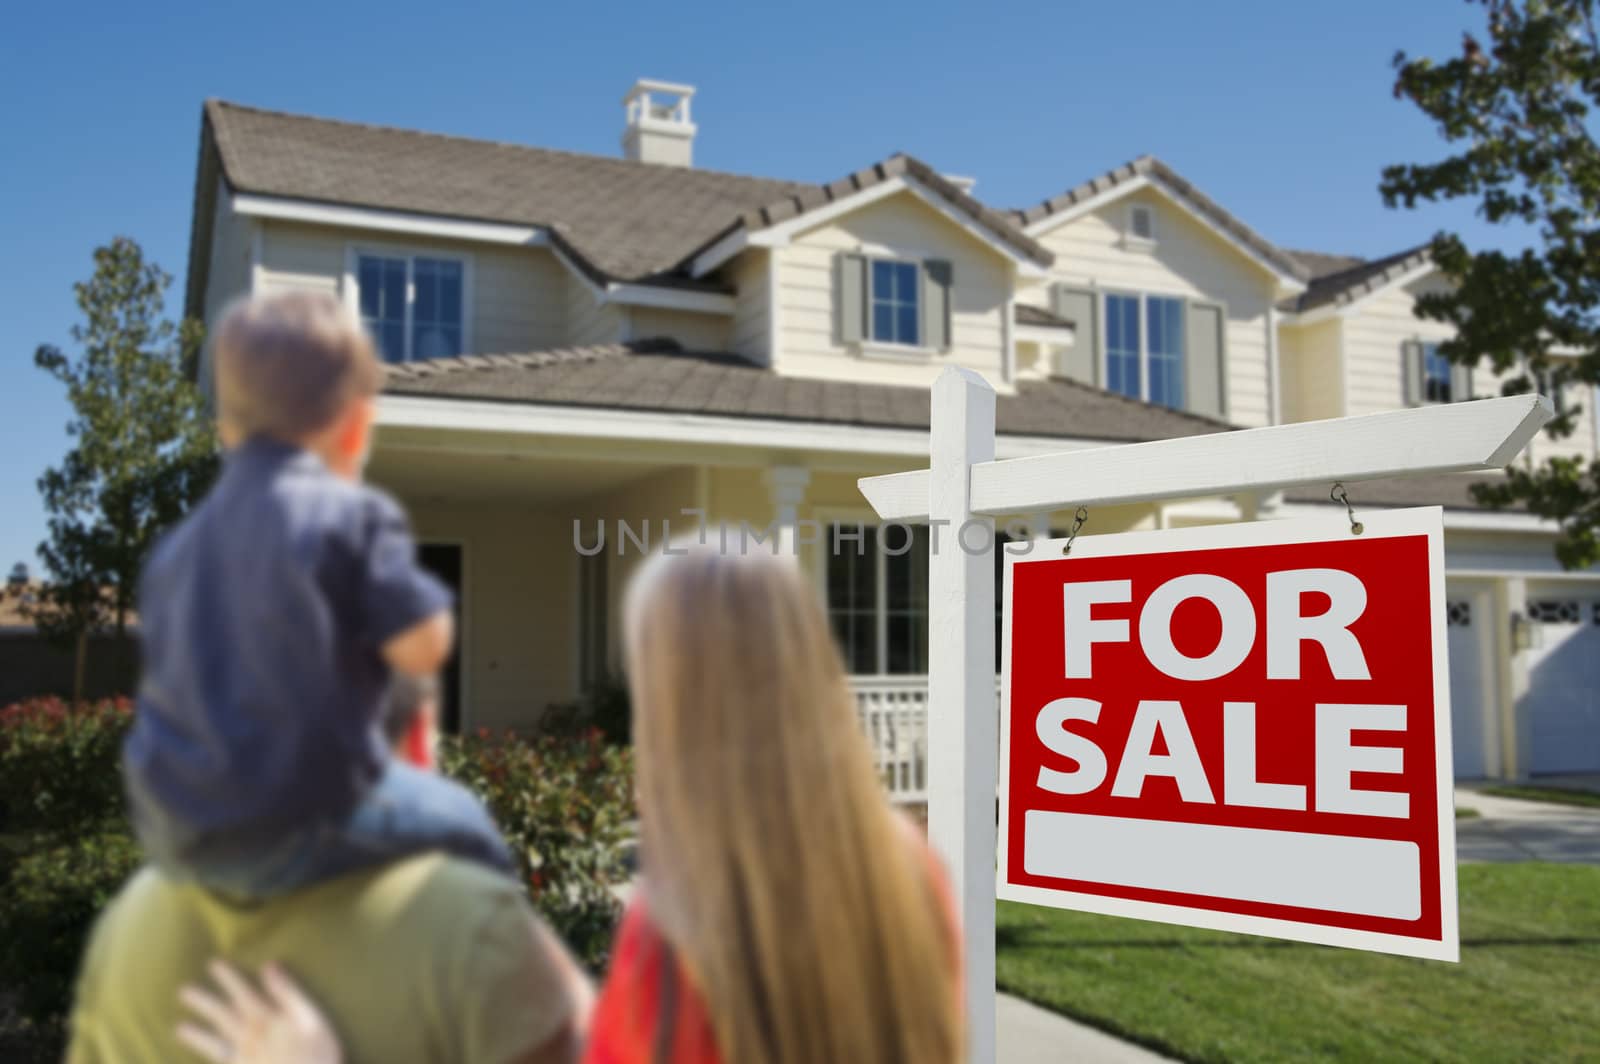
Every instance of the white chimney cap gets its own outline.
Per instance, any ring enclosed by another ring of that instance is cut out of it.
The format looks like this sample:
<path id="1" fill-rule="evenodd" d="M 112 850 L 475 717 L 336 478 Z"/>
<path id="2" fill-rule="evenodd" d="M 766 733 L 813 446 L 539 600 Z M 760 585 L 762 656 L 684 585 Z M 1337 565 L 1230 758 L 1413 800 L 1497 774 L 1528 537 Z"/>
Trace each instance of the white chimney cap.
<path id="1" fill-rule="evenodd" d="M 655 79 L 642 78 L 637 80 L 625 96 L 622 102 L 626 104 L 631 102 L 639 96 L 653 92 L 667 93 L 683 97 L 692 97 L 696 91 L 694 86 Z"/>

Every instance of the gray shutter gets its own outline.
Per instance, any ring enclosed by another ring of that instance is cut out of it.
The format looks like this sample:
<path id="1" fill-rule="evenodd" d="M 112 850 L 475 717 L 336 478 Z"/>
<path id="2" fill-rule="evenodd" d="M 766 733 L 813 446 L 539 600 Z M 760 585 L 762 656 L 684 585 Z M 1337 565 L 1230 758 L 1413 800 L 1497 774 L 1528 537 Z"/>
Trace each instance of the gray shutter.
<path id="1" fill-rule="evenodd" d="M 1473 371 L 1471 366 L 1452 364 L 1451 371 L 1451 395 L 1452 401 L 1463 401 L 1473 398 L 1472 383 Z"/>
<path id="2" fill-rule="evenodd" d="M 1424 399 L 1423 346 L 1419 341 L 1404 341 L 1401 346 L 1403 403 L 1408 406 L 1417 406 L 1422 404 Z"/>
<path id="3" fill-rule="evenodd" d="M 1064 377 L 1094 386 L 1100 385 L 1101 349 L 1101 329 L 1099 323 L 1099 292 L 1090 288 L 1079 288 L 1058 284 L 1052 288 L 1052 310 L 1057 316 L 1075 323 L 1075 334 L 1072 346 L 1061 352 L 1055 372 Z"/>
<path id="4" fill-rule="evenodd" d="M 1226 340 L 1226 309 L 1221 304 L 1190 301 L 1185 308 L 1184 384 L 1186 409 L 1193 413 L 1222 420 L 1227 417 Z"/>
<path id="5" fill-rule="evenodd" d="M 921 263 L 922 345 L 938 351 L 948 351 L 951 346 L 951 331 L 953 268 L 949 261 L 930 259 Z"/>
<path id="6" fill-rule="evenodd" d="M 861 343 L 866 335 L 867 300 L 866 295 L 867 274 L 865 257 L 857 254 L 841 253 L 836 256 L 836 282 L 835 303 L 837 310 L 837 329 L 839 342 L 844 345 Z"/>

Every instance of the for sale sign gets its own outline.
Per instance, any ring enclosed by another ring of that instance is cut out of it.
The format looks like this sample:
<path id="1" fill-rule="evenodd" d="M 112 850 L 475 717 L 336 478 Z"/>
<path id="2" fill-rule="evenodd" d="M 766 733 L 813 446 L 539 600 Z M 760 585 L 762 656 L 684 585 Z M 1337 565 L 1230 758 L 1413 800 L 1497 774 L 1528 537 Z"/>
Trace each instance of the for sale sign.
<path id="1" fill-rule="evenodd" d="M 1430 508 L 1363 514 L 1361 535 L 1345 520 L 1283 521 L 1078 538 L 1067 555 L 1062 540 L 1034 543 L 1026 554 L 1007 553 L 1005 566 L 999 896 L 1011 900 L 1447 960 L 1458 959 L 1441 510 Z"/>

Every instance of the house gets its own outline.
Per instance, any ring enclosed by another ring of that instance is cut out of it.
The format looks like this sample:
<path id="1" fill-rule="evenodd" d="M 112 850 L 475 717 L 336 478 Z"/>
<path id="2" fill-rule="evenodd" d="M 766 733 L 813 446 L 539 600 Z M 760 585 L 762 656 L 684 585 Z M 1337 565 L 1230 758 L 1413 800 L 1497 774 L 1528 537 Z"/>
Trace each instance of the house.
<path id="1" fill-rule="evenodd" d="M 1463 379 L 1432 352 L 1440 329 L 1410 315 L 1411 300 L 1439 280 L 1420 251 L 1371 262 L 1281 249 L 1156 159 L 1142 158 L 1021 210 L 995 209 L 974 197 L 974 183 L 897 154 L 823 186 L 696 169 L 690 87 L 642 80 L 625 97 L 621 156 L 601 157 L 279 113 L 211 100 L 203 111 L 187 292 L 188 312 L 212 321 L 231 298 L 303 285 L 337 293 L 370 325 L 392 367 L 370 474 L 410 506 L 427 562 L 460 590 L 462 646 L 450 679 L 453 726 L 513 727 L 603 681 L 616 662 L 617 601 L 641 541 L 766 528 L 815 576 L 854 678 L 863 718 L 897 792 L 916 794 L 926 667 L 926 529 L 876 528 L 855 480 L 926 462 L 929 384 L 947 364 L 974 368 L 998 390 L 999 457 L 1191 435 L 1494 394 L 1491 375 Z M 1600 770 L 1600 583 L 1595 572 L 1562 573 L 1551 552 L 1554 529 L 1529 515 L 1480 509 L 1460 476 L 1350 485 L 1354 506 L 1445 505 L 1458 774 L 1465 777 Z M 1324 486 L 1301 491 L 1097 509 L 1089 534 L 1336 511 Z M 1573 437 L 1532 447 L 1594 455 L 1593 418 Z M 1014 534 L 1040 535 L 1069 523 L 1071 513 L 1038 515 Z"/>

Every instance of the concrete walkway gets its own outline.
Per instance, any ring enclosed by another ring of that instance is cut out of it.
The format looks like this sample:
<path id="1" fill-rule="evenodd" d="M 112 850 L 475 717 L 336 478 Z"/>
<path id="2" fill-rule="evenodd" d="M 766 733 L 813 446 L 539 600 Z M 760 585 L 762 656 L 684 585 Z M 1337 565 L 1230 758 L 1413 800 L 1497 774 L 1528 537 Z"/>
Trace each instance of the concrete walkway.
<path id="1" fill-rule="evenodd" d="M 1150 1064 L 1171 1059 L 1006 994 L 997 996 L 997 1064 L 1048 1064 L 1056 1061 L 1077 1064 Z"/>
<path id="2" fill-rule="evenodd" d="M 1477 810 L 1479 818 L 1456 820 L 1457 852 L 1460 861 L 1512 862 L 1532 860 L 1600 865 L 1600 808 L 1573 806 L 1493 796 L 1462 786 L 1456 790 L 1456 806 Z"/>

